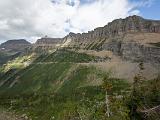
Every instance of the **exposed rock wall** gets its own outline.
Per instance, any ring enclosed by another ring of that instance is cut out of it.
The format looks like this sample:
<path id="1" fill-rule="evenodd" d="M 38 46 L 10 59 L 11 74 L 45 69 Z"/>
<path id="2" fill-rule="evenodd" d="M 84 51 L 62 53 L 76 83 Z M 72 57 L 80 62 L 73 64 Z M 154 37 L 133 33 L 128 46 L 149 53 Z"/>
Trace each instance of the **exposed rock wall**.
<path id="1" fill-rule="evenodd" d="M 127 34 L 134 33 L 135 35 L 141 33 L 143 37 L 143 33 L 147 33 L 154 34 L 152 33 L 160 34 L 160 21 L 150 20 L 148 20 L 138 16 L 130 16 L 125 19 L 121 19 L 115 20 L 107 25 L 103 27 L 100 27 L 93 30 L 95 31 L 90 31 L 87 33 L 77 34 L 71 33 L 63 39 L 71 38 L 72 39 L 72 43 L 71 46 L 75 46 L 76 45 L 82 48 L 87 48 L 83 45 L 91 44 L 94 42 L 101 41 L 99 40 L 106 39 L 106 41 L 102 46 L 102 51 L 103 49 L 112 51 L 113 53 L 119 55 L 123 58 L 129 60 L 137 61 L 142 60 L 146 62 L 153 62 L 160 63 L 160 48 L 153 46 L 149 46 L 145 44 L 142 44 L 142 43 L 145 39 L 140 41 L 139 42 L 137 38 L 134 38 L 133 41 L 127 41 L 125 38 Z M 150 41 L 152 42 L 153 37 L 150 37 L 151 40 Z M 159 43 L 160 41 L 160 35 L 159 37 Z"/>
<path id="2" fill-rule="evenodd" d="M 121 51 L 122 55 L 124 58 L 134 60 L 134 61 L 141 60 L 145 62 L 147 62 L 160 63 L 160 48 L 156 47 L 154 47 L 146 46 L 135 43 L 129 42 L 131 43 L 123 43 L 121 46 Z"/>
<path id="3" fill-rule="evenodd" d="M 33 49 L 36 51 L 38 51 L 41 52 L 39 51 L 44 52 L 52 49 L 56 49 L 63 41 L 63 39 L 59 38 L 53 38 L 43 37 L 45 38 L 38 39 L 34 45 L 33 44 Z"/>
<path id="4" fill-rule="evenodd" d="M 51 38 L 43 37 L 45 38 L 38 39 L 35 44 L 38 45 L 44 45 L 42 44 L 49 45 L 58 44 L 62 42 L 62 39 L 60 38 Z"/>
<path id="5" fill-rule="evenodd" d="M 160 48 L 158 47 L 148 46 L 142 45 L 138 43 L 134 42 L 110 42 L 108 43 L 103 45 L 103 49 L 112 51 L 113 53 L 118 55 L 122 57 L 123 59 L 130 60 L 138 62 L 141 61 L 145 62 L 160 63 Z"/>
<path id="6" fill-rule="evenodd" d="M 107 38 L 114 37 L 116 36 L 125 34 L 131 32 L 147 32 L 156 33 L 160 33 L 160 21 L 148 20 L 138 16 L 131 16 L 124 19 L 119 19 L 115 20 L 107 25 L 106 26 L 97 28 L 92 31 L 87 32 L 89 33 L 84 33 L 80 34 L 80 33 L 77 34 L 71 33 L 67 36 L 65 37 L 72 37 L 73 40 L 77 42 L 88 41 L 92 41 L 98 38 Z"/>

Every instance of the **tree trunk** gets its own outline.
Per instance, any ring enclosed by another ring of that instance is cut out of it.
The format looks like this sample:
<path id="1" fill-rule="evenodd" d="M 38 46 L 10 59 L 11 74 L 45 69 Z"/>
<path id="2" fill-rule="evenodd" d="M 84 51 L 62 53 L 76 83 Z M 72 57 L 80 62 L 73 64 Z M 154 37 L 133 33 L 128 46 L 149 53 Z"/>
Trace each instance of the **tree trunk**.
<path id="1" fill-rule="evenodd" d="M 106 92 L 106 96 L 105 100 L 106 98 L 105 104 L 106 102 L 106 114 L 109 118 L 110 117 L 110 113 L 109 102 L 107 91 Z"/>

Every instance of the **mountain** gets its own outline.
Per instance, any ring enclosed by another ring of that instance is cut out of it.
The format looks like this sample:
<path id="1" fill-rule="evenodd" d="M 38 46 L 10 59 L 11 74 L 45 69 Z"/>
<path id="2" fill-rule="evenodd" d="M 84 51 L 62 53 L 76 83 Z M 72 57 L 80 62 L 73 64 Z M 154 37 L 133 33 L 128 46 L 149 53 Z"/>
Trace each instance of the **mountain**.
<path id="1" fill-rule="evenodd" d="M 30 43 L 24 39 L 17 39 L 13 40 L 8 40 L 8 41 L 1 44 L 0 47 L 0 65 L 7 63 L 7 61 L 13 60 L 14 59 L 19 56 L 23 53 L 24 53 L 27 48 L 31 47 L 31 43 Z"/>
<path id="2" fill-rule="evenodd" d="M 64 47 L 76 48 L 80 49 L 89 50 L 98 50 L 100 51 L 105 50 L 110 51 L 119 56 L 123 59 L 125 60 L 134 61 L 140 61 L 156 63 L 160 64 L 160 45 L 159 47 L 160 42 L 159 37 L 160 39 L 160 21 L 156 20 L 151 20 L 145 19 L 139 16 L 130 16 L 124 19 L 119 19 L 115 20 L 107 25 L 106 26 L 97 28 L 92 31 L 87 32 L 89 33 L 84 33 L 80 34 L 70 33 L 66 36 L 63 38 L 49 38 L 45 37 L 37 40 L 37 41 L 34 45 L 34 50 L 44 52 L 42 51 L 46 51 L 58 48 L 60 45 Z"/>
<path id="3" fill-rule="evenodd" d="M 10 51 L 21 51 L 25 49 L 26 48 L 31 46 L 31 43 L 30 43 L 24 39 L 17 39 L 13 40 L 9 40 L 6 42 L 1 44 L 0 47 L 1 50 Z"/>
<path id="4" fill-rule="evenodd" d="M 90 31 L 87 33 L 78 34 L 70 33 L 67 37 L 75 38 L 73 39 L 76 41 L 80 41 L 78 42 L 87 41 L 93 41 L 97 39 L 95 38 L 112 38 L 118 36 L 125 35 L 127 33 L 160 33 L 160 21 L 156 20 L 151 20 L 145 19 L 139 16 L 135 16 L 137 15 L 133 16 L 130 16 L 124 19 L 117 19 L 109 23 L 106 26 L 97 28 L 92 31 Z"/>
<path id="5" fill-rule="evenodd" d="M 25 49 L 23 53 L 8 61 L 0 67 L 0 106 L 19 114 L 26 118 L 34 120 L 77 120 L 81 119 L 88 120 L 118 120 L 116 119 L 125 120 L 154 120 L 160 117 L 158 112 L 160 101 L 160 69 L 160 21 L 148 20 L 138 16 L 131 16 L 124 19 L 117 19 L 103 27 L 97 28 L 87 33 L 77 34 L 71 33 L 63 38 L 54 38 L 44 37 L 37 40 L 37 42 L 31 45 Z M 10 50 L 16 48 L 14 42 L 7 41 L 10 43 L 10 47 L 6 48 Z M 21 46 L 24 41 L 22 40 Z"/>
<path id="6" fill-rule="evenodd" d="M 69 40 L 70 42 L 70 46 L 72 47 L 74 46 L 79 47 L 84 49 L 99 50 L 107 50 L 111 51 L 115 54 L 119 55 L 120 56 L 124 59 L 135 61 L 141 60 L 142 61 L 155 63 L 160 63 L 160 45 L 159 47 L 160 41 L 160 21 L 150 20 L 148 20 L 138 16 L 131 16 L 124 19 L 119 19 L 115 20 L 107 25 L 103 27 L 97 28 L 92 31 L 90 31 L 87 33 L 77 34 L 71 33 L 63 39 L 65 40 Z"/>

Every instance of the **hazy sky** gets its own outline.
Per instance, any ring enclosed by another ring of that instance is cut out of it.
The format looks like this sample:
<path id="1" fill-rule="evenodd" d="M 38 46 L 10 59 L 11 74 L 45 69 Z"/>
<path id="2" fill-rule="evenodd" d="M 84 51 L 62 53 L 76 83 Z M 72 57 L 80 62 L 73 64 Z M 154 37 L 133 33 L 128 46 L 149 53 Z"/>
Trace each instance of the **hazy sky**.
<path id="1" fill-rule="evenodd" d="M 130 15 L 136 14 L 145 17 L 145 18 L 160 19 L 159 10 L 160 12 L 160 0 L 0 0 L 0 43 L 6 40 L 13 39 L 24 38 L 33 42 L 39 37 L 42 37 L 46 35 L 50 37 L 63 37 L 70 32 L 86 32 L 89 30 L 93 30 L 94 28 L 106 25 L 109 22 L 115 19 L 120 18 L 124 18 Z"/>

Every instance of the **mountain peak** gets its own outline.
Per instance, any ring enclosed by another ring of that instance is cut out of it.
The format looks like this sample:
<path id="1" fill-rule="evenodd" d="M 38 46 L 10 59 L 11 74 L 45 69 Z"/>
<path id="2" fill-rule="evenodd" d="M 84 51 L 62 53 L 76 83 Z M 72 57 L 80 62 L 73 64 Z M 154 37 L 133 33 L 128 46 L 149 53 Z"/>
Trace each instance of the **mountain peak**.
<path id="1" fill-rule="evenodd" d="M 12 39 L 14 40 L 9 40 L 5 42 L 0 45 L 0 49 L 7 50 L 20 51 L 18 50 L 22 51 L 21 50 L 26 48 L 32 45 L 31 44 L 31 43 L 24 39 Z"/>
<path id="2" fill-rule="evenodd" d="M 6 44 L 31 44 L 31 43 L 24 39 L 11 39 L 13 40 L 9 40 L 1 44 L 1 45 Z"/>
<path id="3" fill-rule="evenodd" d="M 138 19 L 145 19 L 142 17 L 137 15 L 134 15 L 126 17 L 127 20 L 127 18 Z"/>

